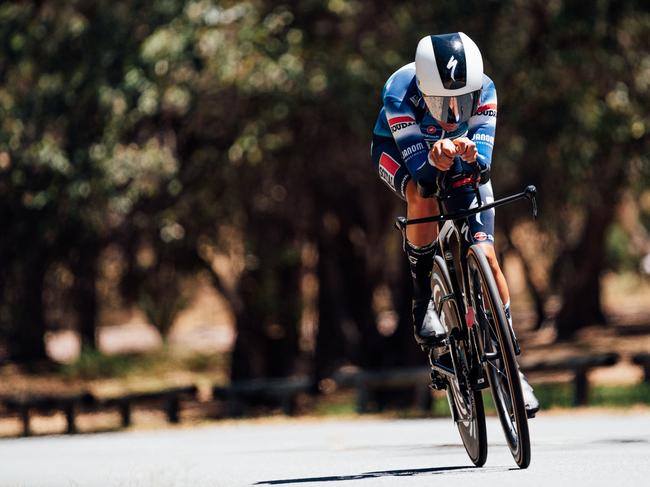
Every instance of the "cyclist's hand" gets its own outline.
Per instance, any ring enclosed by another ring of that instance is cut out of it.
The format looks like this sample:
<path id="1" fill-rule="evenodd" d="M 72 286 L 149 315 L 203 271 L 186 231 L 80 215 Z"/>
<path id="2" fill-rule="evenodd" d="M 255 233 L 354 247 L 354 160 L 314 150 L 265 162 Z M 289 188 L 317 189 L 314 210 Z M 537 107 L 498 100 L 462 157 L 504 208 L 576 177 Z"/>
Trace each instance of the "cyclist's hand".
<path id="1" fill-rule="evenodd" d="M 453 142 L 457 150 L 457 154 L 466 162 L 476 162 L 478 153 L 475 143 L 466 137 L 459 137 L 461 138 L 454 139 Z"/>
<path id="2" fill-rule="evenodd" d="M 435 166 L 439 171 L 446 171 L 450 169 L 454 162 L 454 158 L 458 153 L 457 148 L 450 139 L 442 139 L 435 142 L 429 153 L 429 162 Z"/>

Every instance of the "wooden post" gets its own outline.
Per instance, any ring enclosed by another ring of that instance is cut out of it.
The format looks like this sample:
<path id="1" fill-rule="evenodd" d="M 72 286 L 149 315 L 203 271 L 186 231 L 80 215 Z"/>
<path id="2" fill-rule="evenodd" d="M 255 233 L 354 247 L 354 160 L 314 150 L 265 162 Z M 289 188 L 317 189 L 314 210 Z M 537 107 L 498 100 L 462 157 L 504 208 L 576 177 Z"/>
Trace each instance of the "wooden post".
<path id="1" fill-rule="evenodd" d="M 74 400 L 70 399 L 70 400 L 64 402 L 63 407 L 67 425 L 67 431 L 66 429 L 67 434 L 73 434 L 77 433 L 77 430 L 75 420 L 75 404 Z"/>
<path id="2" fill-rule="evenodd" d="M 587 375 L 587 368 L 579 368 L 575 370 L 574 385 L 575 385 L 574 398 L 574 405 L 579 406 L 583 406 L 587 405 L 588 401 L 589 391 L 589 385 Z"/>
<path id="3" fill-rule="evenodd" d="M 369 385 L 364 381 L 360 381 L 357 385 L 357 411 L 360 413 L 367 413 L 369 410 L 370 395 Z"/>
<path id="4" fill-rule="evenodd" d="M 167 418 L 170 423 L 176 424 L 180 422 L 180 417 L 179 412 L 180 406 L 180 402 L 178 394 L 172 393 L 167 398 L 166 406 Z"/>
<path id="5" fill-rule="evenodd" d="M 644 382 L 650 385 L 650 354 L 646 353 L 638 353 L 631 358 L 633 363 L 642 367 L 644 372 Z"/>
<path id="6" fill-rule="evenodd" d="M 127 428 L 131 426 L 132 422 L 131 421 L 131 412 L 130 403 L 127 398 L 119 401 L 118 405 L 121 418 L 121 424 L 123 428 Z"/>
<path id="7" fill-rule="evenodd" d="M 282 408 L 285 415 L 289 416 L 293 416 L 295 413 L 296 406 L 294 394 L 289 391 L 284 394 L 281 400 Z"/>
<path id="8" fill-rule="evenodd" d="M 21 418 L 23 425 L 23 436 L 27 437 L 31 435 L 30 420 L 29 411 L 29 406 L 26 404 L 20 404 L 20 412 Z"/>

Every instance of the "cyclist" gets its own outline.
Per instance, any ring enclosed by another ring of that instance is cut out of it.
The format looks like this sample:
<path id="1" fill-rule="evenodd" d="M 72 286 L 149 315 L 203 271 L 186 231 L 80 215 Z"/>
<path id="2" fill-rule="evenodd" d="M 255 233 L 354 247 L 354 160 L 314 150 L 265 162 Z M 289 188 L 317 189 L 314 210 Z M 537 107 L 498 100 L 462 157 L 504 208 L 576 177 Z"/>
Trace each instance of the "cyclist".
<path id="1" fill-rule="evenodd" d="M 420 40 L 416 50 L 415 61 L 400 68 L 388 78 L 382 92 L 383 105 L 374 128 L 371 149 L 372 159 L 379 176 L 407 205 L 407 219 L 440 214 L 437 199 L 431 197 L 437 190 L 438 175 L 443 176 L 446 188 L 451 188 L 447 206 L 450 211 L 477 207 L 475 193 L 466 189 L 473 172 L 472 164 L 478 164 L 481 175 L 480 194 L 484 203 L 493 202 L 493 192 L 489 178 L 497 115 L 497 97 L 494 82 L 483 73 L 483 60 L 477 45 L 464 32 L 427 36 Z M 420 345 L 429 346 L 440 340 L 444 331 L 431 304 L 430 276 L 433 263 L 434 243 L 438 233 L 437 222 L 407 226 L 404 249 L 408 259 L 413 280 L 413 315 L 415 339 Z M 512 327 L 508 287 L 498 262 L 494 247 L 494 208 L 467 219 L 462 226 L 463 237 L 471 244 L 478 243 L 486 255 L 496 281 L 508 321 Z M 540 405 L 525 377 L 520 373 L 528 416 L 533 417 Z"/>

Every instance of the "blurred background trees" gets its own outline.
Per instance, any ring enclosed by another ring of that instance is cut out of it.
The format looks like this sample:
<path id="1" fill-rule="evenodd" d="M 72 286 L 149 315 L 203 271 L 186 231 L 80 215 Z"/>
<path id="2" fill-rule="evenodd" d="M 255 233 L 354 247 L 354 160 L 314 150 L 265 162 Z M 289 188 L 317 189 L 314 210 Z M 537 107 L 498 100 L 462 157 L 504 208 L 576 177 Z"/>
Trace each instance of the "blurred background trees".
<path id="1" fill-rule="evenodd" d="M 598 2 L 588 9 L 579 1 L 374 2 L 345 0 L 285 2 L 254 1 L 42 1 L 0 4 L 0 278 L 0 330 L 6 357 L 22 363 L 45 359 L 44 333 L 59 326 L 52 307 L 67 309 L 86 349 L 95 349 L 99 282 L 106 273 L 105 256 L 113 254 L 115 289 L 125 304 L 139 305 L 164 336 L 190 298 L 189 278 L 202 273 L 226 300 L 236 320 L 237 337 L 232 356 L 232 378 L 281 376 L 303 371 L 323 378 L 339 365 L 350 363 L 367 367 L 415 363 L 420 356 L 412 338 L 409 315 L 410 285 L 398 235 L 390 225 L 404 207 L 376 178 L 369 159 L 369 144 L 384 81 L 395 69 L 411 61 L 417 41 L 426 34 L 463 30 L 477 41 L 499 94 L 499 119 L 492 177 L 498 195 L 536 183 L 541 201 L 540 222 L 531 224 L 527 207 L 512 207 L 498 213 L 500 249 L 521 259 L 539 324 L 551 318 L 560 339 L 571 338 L 580 327 L 607 322 L 600 300 L 600 277 L 608 268 L 638 268 L 638 262 L 649 250 L 646 237 L 650 222 L 648 140 L 650 93 L 650 14 L 642 1 Z M 616 214 L 623 199 L 635 202 L 636 218 L 621 220 Z M 559 298 L 560 310 L 548 317 L 548 301 Z"/>

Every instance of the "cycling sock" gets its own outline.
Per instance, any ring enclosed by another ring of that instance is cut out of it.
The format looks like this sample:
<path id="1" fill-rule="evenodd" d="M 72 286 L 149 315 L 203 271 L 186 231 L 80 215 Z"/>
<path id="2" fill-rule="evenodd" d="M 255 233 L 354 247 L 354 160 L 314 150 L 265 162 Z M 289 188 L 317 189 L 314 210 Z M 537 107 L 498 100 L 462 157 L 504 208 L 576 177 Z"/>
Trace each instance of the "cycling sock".
<path id="1" fill-rule="evenodd" d="M 513 324 L 512 323 L 512 319 L 510 307 L 510 300 L 508 300 L 504 305 L 504 311 L 507 319 L 511 328 L 512 328 Z"/>
<path id="2" fill-rule="evenodd" d="M 521 350 L 514 330 L 510 306 L 510 300 L 504 304 L 504 312 L 511 330 L 512 334 L 513 342 L 514 342 L 515 350 L 516 355 L 519 355 Z"/>
<path id="3" fill-rule="evenodd" d="M 413 300 L 429 299 L 431 295 L 431 285 L 430 281 L 434 254 L 434 242 L 424 246 L 415 246 L 406 240 L 405 245 L 405 250 L 409 262 L 413 284 Z"/>

